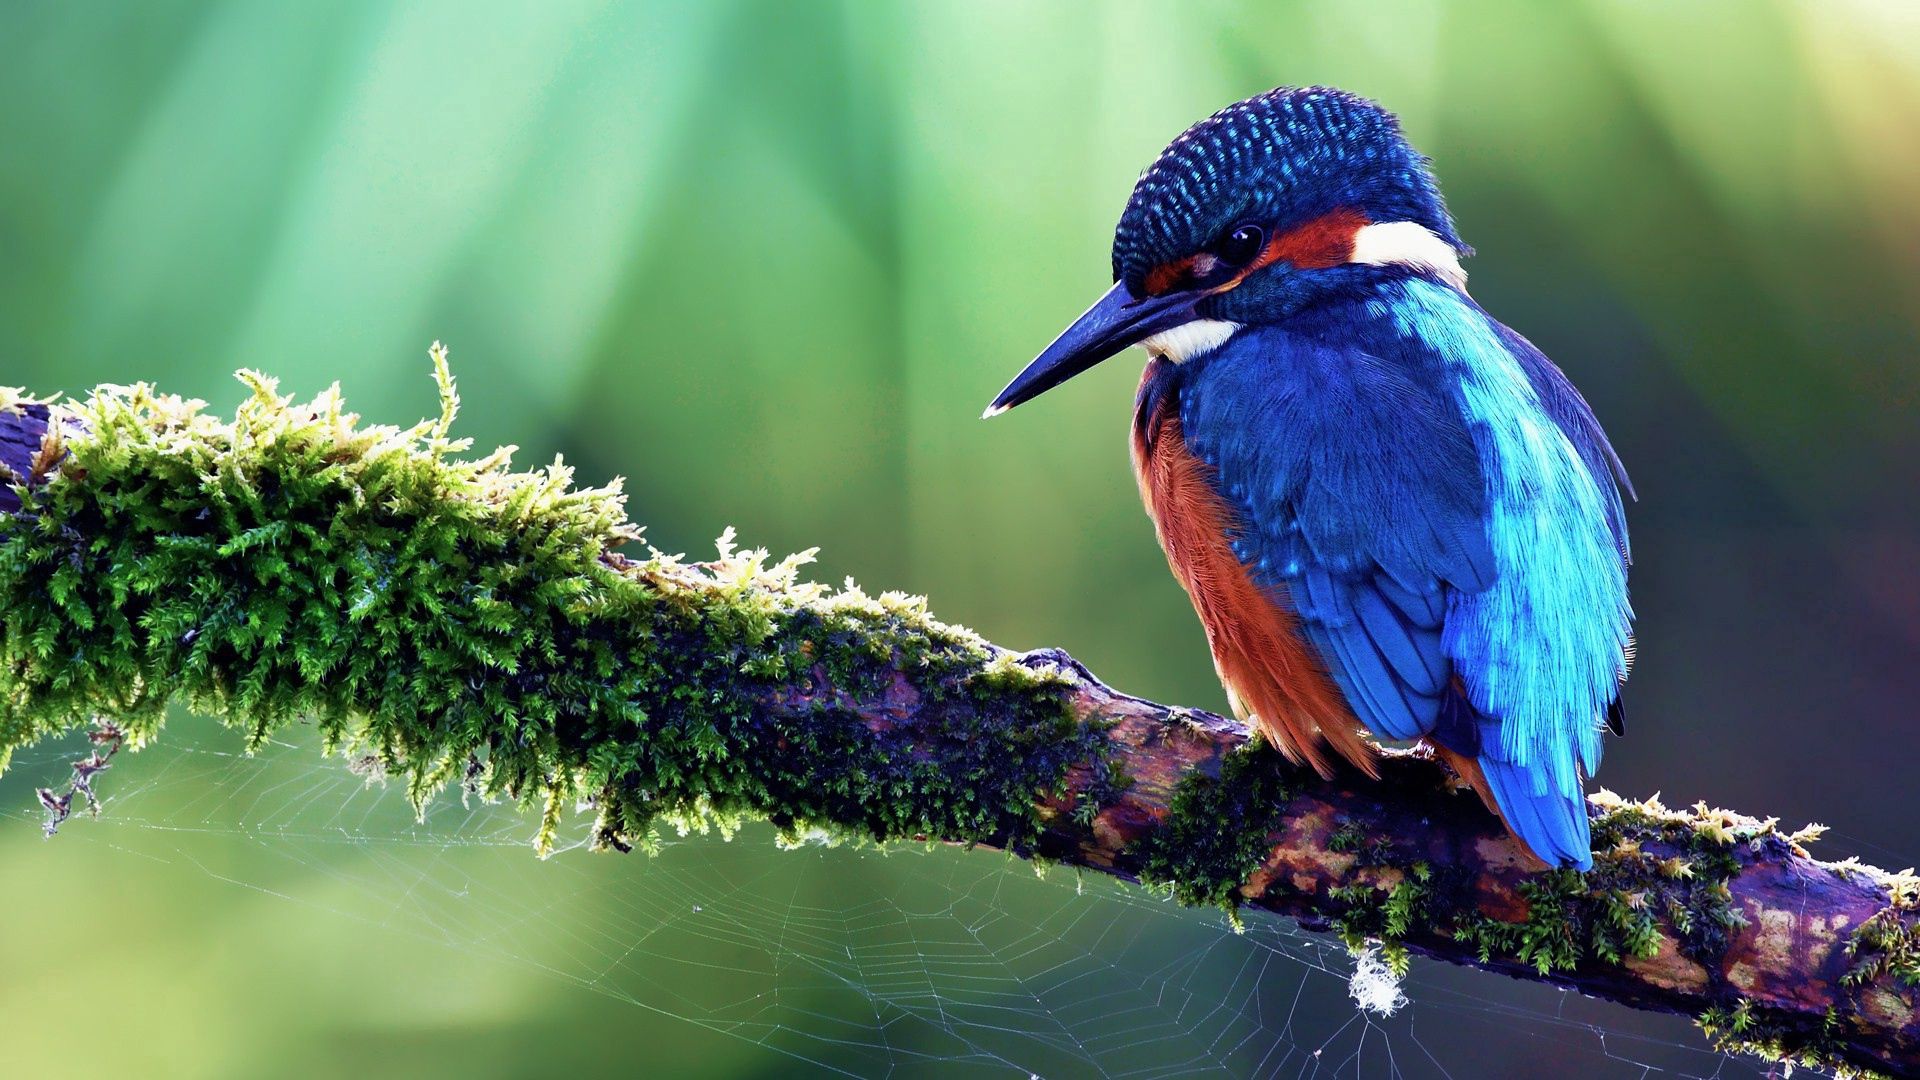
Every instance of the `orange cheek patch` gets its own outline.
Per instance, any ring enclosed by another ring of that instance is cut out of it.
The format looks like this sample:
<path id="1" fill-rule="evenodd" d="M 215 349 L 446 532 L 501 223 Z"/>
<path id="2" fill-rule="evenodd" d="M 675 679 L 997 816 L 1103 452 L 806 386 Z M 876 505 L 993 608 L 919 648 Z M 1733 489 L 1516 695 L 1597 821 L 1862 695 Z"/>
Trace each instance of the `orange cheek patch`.
<path id="1" fill-rule="evenodd" d="M 1261 254 L 1250 267 L 1249 271 L 1283 260 L 1300 269 L 1318 269 L 1341 265 L 1351 260 L 1358 231 L 1371 223 L 1366 215 L 1355 209 L 1342 208 L 1311 220 L 1270 240 Z"/>
<path id="2" fill-rule="evenodd" d="M 1163 264 L 1152 269 L 1145 278 L 1144 286 L 1148 295 L 1153 296 L 1161 295 L 1171 290 L 1192 276 L 1193 256 L 1184 258 Z"/>
<path id="3" fill-rule="evenodd" d="M 1237 286 L 1249 273 L 1277 262 L 1284 261 L 1299 269 L 1319 269 L 1341 265 L 1350 261 L 1354 251 L 1356 234 L 1372 222 L 1363 212 L 1349 208 L 1340 208 L 1272 238 L 1257 257 L 1238 274 L 1211 291 L 1222 292 Z M 1193 280 L 1198 254 L 1158 265 L 1147 274 L 1143 286 L 1150 297 L 1162 295 Z"/>

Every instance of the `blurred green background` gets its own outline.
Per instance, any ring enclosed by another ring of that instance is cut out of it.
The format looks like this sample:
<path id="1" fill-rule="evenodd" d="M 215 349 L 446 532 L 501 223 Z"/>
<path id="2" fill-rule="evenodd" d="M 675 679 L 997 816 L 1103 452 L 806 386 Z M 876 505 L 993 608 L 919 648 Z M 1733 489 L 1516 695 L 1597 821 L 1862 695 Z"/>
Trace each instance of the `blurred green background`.
<path id="1" fill-rule="evenodd" d="M 930 594 L 935 611 L 1013 647 L 1061 644 L 1128 691 L 1220 709 L 1202 638 L 1139 509 L 1123 446 L 1138 357 L 1126 357 L 992 425 L 975 418 L 999 385 L 1107 284 L 1109 231 L 1138 171 L 1187 123 L 1277 83 L 1328 82 L 1380 98 L 1433 158 L 1465 237 L 1476 298 L 1555 357 L 1587 393 L 1631 470 L 1641 659 L 1628 693 L 1631 735 L 1610 745 L 1602 783 L 1834 825 L 1833 851 L 1905 867 L 1920 849 L 1912 785 L 1920 663 L 1920 8 L 1895 0 L 1806 3 L 793 3 L 3 3 L 0 35 L 0 381 L 53 392 L 142 379 L 230 407 L 234 367 L 259 366 L 304 395 L 337 380 L 369 419 L 406 422 L 434 409 L 425 346 L 447 340 L 465 399 L 464 434 L 628 480 L 633 515 L 661 548 L 701 553 L 726 524 L 777 552 L 821 546 L 821 576 Z M 783 1075 L 827 1066 L 900 1075 L 1122 1068 L 1122 1059 L 1021 1052 L 957 1063 L 953 1049 L 887 1027 L 820 985 L 740 957 L 807 914 L 857 942 L 874 898 L 937 921 L 945 874 L 964 874 L 987 919 L 1054 933 L 1078 922 L 1132 932 L 1143 972 L 1223 945 L 1207 915 L 1174 918 L 1108 892 L 1036 883 L 982 855 L 781 854 L 763 836 L 687 842 L 652 862 L 568 854 L 543 865 L 513 844 L 411 846 L 404 815 L 345 844 L 260 837 L 257 800 L 181 810 L 142 754 L 103 778 L 131 809 L 41 843 L 28 791 L 59 771 L 55 754 L 24 758 L 1 787 L 0 868 L 10 914 L 0 935 L 0 1013 L 9 1075 L 543 1074 L 560 1071 Z M 1382 1033 L 1399 1073 L 1435 1076 L 1410 1041 L 1461 1075 L 1522 1075 L 1550 1060 L 1564 1074 L 1641 1075 L 1577 1028 L 1581 1058 L 1541 1035 L 1569 1006 L 1493 980 L 1429 974 L 1479 1022 Z M 667 1000 L 706 982 L 789 994 L 774 1035 L 687 1021 L 723 1009 Z M 675 975 L 599 984 L 567 929 L 646 938 Z M 272 805 L 305 837 L 337 827 L 329 800 L 368 797 L 301 759 Z M 735 939 L 673 929 L 632 898 L 696 899 L 731 882 Z M 1252 1019 L 1285 1054 L 1333 1036 L 1348 1008 L 1338 979 L 1318 979 L 1325 1030 Z M 983 973 L 941 975 L 923 946 L 910 967 L 938 1003 Z M 1215 1048 L 1188 1064 L 1307 1073 L 1296 1057 L 1232 1058 Z M 1051 997 L 1001 1026 L 1052 1025 L 1068 1006 Z M 173 731 L 213 754 L 237 741 L 184 720 Z M 434 914 L 401 897 L 411 881 L 446 893 Z M 1385 1075 L 1364 1053 L 1319 1075 Z M 248 783 L 250 764 L 218 758 L 220 784 Z M 835 1031 L 795 1060 L 783 1038 Z M 538 934 L 505 914 L 541 911 Z"/>

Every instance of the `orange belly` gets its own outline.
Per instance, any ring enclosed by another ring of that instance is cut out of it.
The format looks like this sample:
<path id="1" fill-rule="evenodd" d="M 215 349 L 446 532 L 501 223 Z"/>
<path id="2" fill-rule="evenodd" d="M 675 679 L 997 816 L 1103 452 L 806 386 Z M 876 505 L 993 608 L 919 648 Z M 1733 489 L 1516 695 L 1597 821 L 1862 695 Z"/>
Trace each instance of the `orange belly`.
<path id="1" fill-rule="evenodd" d="M 1160 408 L 1139 419 L 1133 436 L 1134 461 L 1142 496 L 1172 570 L 1188 594 L 1203 625 L 1217 671 L 1237 715 L 1247 720 L 1292 761 L 1309 764 L 1324 776 L 1332 775 L 1327 746 L 1366 772 L 1377 777 L 1374 749 L 1309 643 L 1301 636 L 1298 619 L 1281 594 L 1254 581 L 1229 546 L 1228 533 L 1235 516 L 1210 482 L 1211 468 L 1188 451 L 1175 408 Z"/>

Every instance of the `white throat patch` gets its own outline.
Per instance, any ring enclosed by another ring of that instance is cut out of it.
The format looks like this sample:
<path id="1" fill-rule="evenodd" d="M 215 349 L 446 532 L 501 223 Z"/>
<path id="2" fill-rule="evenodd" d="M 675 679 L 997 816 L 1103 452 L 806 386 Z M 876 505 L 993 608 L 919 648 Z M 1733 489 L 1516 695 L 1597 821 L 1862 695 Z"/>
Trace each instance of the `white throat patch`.
<path id="1" fill-rule="evenodd" d="M 1467 275 L 1460 264 L 1458 254 L 1450 244 L 1420 224 L 1409 221 L 1369 224 L 1356 231 L 1350 262 L 1374 265 L 1401 265 L 1429 272 L 1460 291 L 1465 292 Z"/>
<path id="2" fill-rule="evenodd" d="M 1151 354 L 1164 356 L 1175 363 L 1181 363 L 1219 347 L 1241 328 L 1241 324 L 1222 320 L 1198 319 L 1166 330 L 1142 340 L 1139 344 Z"/>

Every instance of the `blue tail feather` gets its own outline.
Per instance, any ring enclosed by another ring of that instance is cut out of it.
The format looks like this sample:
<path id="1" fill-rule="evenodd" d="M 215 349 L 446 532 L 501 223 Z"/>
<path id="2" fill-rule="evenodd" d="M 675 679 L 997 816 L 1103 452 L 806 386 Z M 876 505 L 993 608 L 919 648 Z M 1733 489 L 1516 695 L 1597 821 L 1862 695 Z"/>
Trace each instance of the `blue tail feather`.
<path id="1" fill-rule="evenodd" d="M 1546 862 L 1583 871 L 1592 869 L 1591 835 L 1585 798 L 1577 783 L 1577 772 L 1572 790 L 1562 790 L 1550 783 L 1539 768 L 1499 761 L 1489 756 L 1478 760 L 1490 790 L 1513 832 Z"/>

